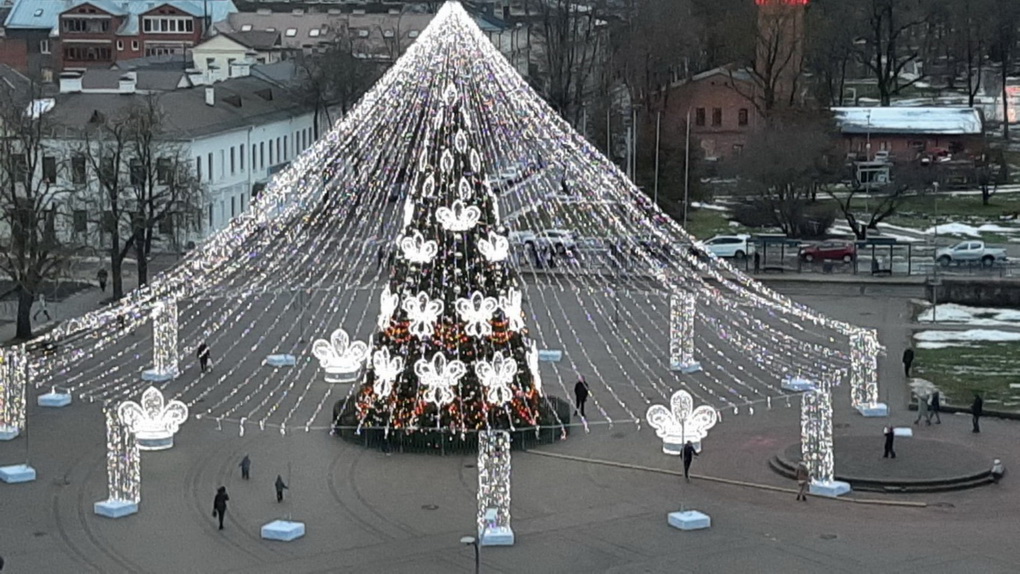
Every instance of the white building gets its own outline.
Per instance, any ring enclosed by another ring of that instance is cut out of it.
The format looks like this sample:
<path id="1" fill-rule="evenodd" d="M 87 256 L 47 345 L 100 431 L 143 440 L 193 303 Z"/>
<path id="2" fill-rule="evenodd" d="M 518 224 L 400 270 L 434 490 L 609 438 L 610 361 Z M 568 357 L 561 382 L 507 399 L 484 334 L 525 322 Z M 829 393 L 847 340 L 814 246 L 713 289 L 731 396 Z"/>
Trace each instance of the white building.
<path id="1" fill-rule="evenodd" d="M 194 173 L 203 186 L 205 198 L 198 231 L 189 232 L 179 229 L 168 228 L 155 247 L 162 250 L 180 247 L 191 241 L 198 242 L 226 225 L 228 221 L 248 208 L 253 198 L 275 173 L 283 169 L 299 154 L 312 145 L 315 131 L 313 126 L 314 110 L 298 96 L 299 88 L 285 89 L 280 83 L 255 76 L 233 78 L 213 84 L 172 90 L 158 94 L 158 103 L 165 114 L 169 141 L 189 158 Z M 76 189 L 76 197 L 89 197 L 88 205 L 99 205 L 103 196 L 92 174 L 83 171 L 81 158 L 74 155 L 82 148 L 84 128 L 97 119 L 117 117 L 140 98 L 148 97 L 131 80 L 132 72 L 122 76 L 118 95 L 112 97 L 108 89 L 94 91 L 82 88 L 81 77 L 64 77 L 53 108 L 48 114 L 50 123 L 58 128 L 52 141 L 46 143 L 53 153 L 54 173 L 48 174 L 56 184 Z M 109 244 L 99 223 L 103 214 L 81 212 L 88 207 L 79 202 L 59 209 L 72 215 L 58 227 L 73 238 L 100 237 L 101 246 Z M 329 126 L 320 125 L 320 133 L 327 131 Z M 284 62 L 276 66 L 290 66 Z"/>
<path id="2" fill-rule="evenodd" d="M 210 39 L 196 46 L 191 50 L 195 68 L 214 77 L 227 78 L 247 75 L 247 70 L 238 68 L 253 65 L 262 65 L 276 63 L 282 59 L 282 48 L 279 32 L 255 31 L 245 32 L 221 32 Z"/>

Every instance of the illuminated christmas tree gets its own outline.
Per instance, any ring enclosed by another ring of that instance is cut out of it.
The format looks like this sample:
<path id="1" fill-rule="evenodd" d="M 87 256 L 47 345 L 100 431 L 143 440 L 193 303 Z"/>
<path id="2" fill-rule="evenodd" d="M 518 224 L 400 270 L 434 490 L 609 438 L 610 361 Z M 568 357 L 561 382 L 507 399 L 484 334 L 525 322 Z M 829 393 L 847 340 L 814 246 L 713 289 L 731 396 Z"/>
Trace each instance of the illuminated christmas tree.
<path id="1" fill-rule="evenodd" d="M 359 426 L 409 430 L 439 428 L 461 431 L 484 429 L 509 429 L 537 424 L 541 395 L 537 351 L 524 326 L 520 282 L 508 265 L 509 247 L 506 228 L 501 225 L 496 196 L 486 182 L 485 168 L 472 127 L 471 112 L 452 77 L 444 87 L 426 124 L 419 127 L 423 143 L 419 157 L 410 159 L 413 187 L 405 201 L 403 227 L 395 243 L 388 284 L 380 298 L 380 313 L 365 376 L 356 401 Z"/>

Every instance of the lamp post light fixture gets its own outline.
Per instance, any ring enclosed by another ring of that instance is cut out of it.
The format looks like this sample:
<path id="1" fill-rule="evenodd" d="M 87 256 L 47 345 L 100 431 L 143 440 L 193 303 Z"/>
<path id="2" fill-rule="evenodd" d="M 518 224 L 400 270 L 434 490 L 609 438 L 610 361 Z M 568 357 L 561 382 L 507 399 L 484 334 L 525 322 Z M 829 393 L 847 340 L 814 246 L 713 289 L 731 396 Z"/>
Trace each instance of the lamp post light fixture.
<path id="1" fill-rule="evenodd" d="M 475 574 L 479 574 L 480 570 L 480 540 L 484 538 L 490 524 L 494 523 L 498 518 L 498 509 L 495 507 L 487 507 L 483 516 L 483 523 L 481 529 L 477 538 L 472 536 L 465 536 L 460 539 L 460 542 L 465 545 L 473 545 L 475 554 Z"/>
<path id="2" fill-rule="evenodd" d="M 474 570 L 475 574 L 479 574 L 480 568 L 480 555 L 479 546 L 478 542 L 476 538 L 471 536 L 465 536 L 460 539 L 461 543 L 465 545 L 472 545 L 474 548 L 475 564 L 475 568 Z"/>

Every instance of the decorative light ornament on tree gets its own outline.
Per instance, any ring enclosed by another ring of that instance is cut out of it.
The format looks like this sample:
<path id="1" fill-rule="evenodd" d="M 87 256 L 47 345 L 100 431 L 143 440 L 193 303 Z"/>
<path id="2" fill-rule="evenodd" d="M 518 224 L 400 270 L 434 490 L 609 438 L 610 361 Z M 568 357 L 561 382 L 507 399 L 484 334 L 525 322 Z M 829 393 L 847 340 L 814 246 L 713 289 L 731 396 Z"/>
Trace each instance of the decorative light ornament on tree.
<path id="1" fill-rule="evenodd" d="M 380 296 L 380 312 L 378 318 L 377 324 L 380 330 L 385 329 L 389 326 L 394 314 L 398 307 L 400 299 L 398 295 L 390 291 L 389 286 L 386 286 Z"/>
<path id="2" fill-rule="evenodd" d="M 117 518 L 137 512 L 140 501 L 140 451 L 136 437 L 130 427 L 122 422 L 118 417 L 117 410 L 111 407 L 105 407 L 107 460 L 108 496 L 106 500 L 94 503 L 94 513 L 113 518 Z"/>
<path id="3" fill-rule="evenodd" d="M 676 456 L 681 454 L 685 443 L 690 440 L 697 450 L 701 448 L 701 442 L 707 435 L 707 431 L 714 427 L 718 420 L 718 412 L 714 408 L 704 405 L 694 408 L 692 395 L 687 390 L 679 390 L 671 396 L 669 409 L 661 405 L 652 405 L 646 413 L 646 419 L 663 441 L 662 453 Z"/>
<path id="4" fill-rule="evenodd" d="M 182 402 L 178 400 L 165 401 L 163 393 L 155 387 L 149 387 L 142 393 L 141 404 L 129 400 L 121 403 L 117 408 L 117 415 L 120 421 L 129 428 L 136 437 L 139 449 L 147 451 L 170 449 L 174 444 L 174 436 L 188 416 L 188 407 Z"/>
<path id="5" fill-rule="evenodd" d="M 415 362 L 414 371 L 419 379 L 422 389 L 422 398 L 425 402 L 440 406 L 447 404 L 453 401 L 456 395 L 453 390 L 467 371 L 466 365 L 458 360 L 448 361 L 443 352 L 436 352 L 430 361 L 423 358 Z"/>
<path id="6" fill-rule="evenodd" d="M 325 371 L 325 383 L 340 383 L 357 381 L 361 374 L 361 370 L 368 353 L 368 345 L 362 341 L 351 342 L 345 330 L 336 328 L 331 335 L 330 340 L 320 339 L 314 341 L 312 348 L 312 354 L 319 360 L 321 368 Z"/>
<path id="7" fill-rule="evenodd" d="M 701 364 L 694 360 L 694 344 L 695 296 L 691 293 L 684 291 L 674 291 L 670 296 L 670 340 L 669 344 L 670 360 L 670 366 L 672 370 L 688 373 L 696 372 L 701 370 Z"/>
<path id="8" fill-rule="evenodd" d="M 176 299 L 169 298 L 156 303 L 153 307 L 151 315 L 153 324 L 153 352 L 154 364 L 153 368 L 143 371 L 142 379 L 146 381 L 159 382 L 175 379 L 179 375 L 178 360 L 178 309 Z"/>
<path id="9" fill-rule="evenodd" d="M 478 248 L 480 253 L 490 262 L 500 262 L 506 260 L 509 255 L 510 246 L 507 238 L 495 232 L 490 231 L 487 238 L 481 238 L 478 242 Z"/>
<path id="10" fill-rule="evenodd" d="M 500 296 L 499 305 L 506 317 L 509 323 L 509 329 L 513 331 L 519 331 L 524 328 L 524 323 L 522 305 L 522 295 L 521 291 L 515 288 L 509 288 L 506 294 Z"/>
<path id="11" fill-rule="evenodd" d="M 542 395 L 543 389 L 540 373 L 540 355 L 536 342 L 532 341 L 527 352 L 527 356 L 529 371 L 532 374 L 533 386 L 538 393 Z"/>
<path id="12" fill-rule="evenodd" d="M 401 239 L 399 246 L 405 258 L 412 263 L 429 263 L 436 257 L 438 250 L 438 245 L 436 241 L 432 240 L 425 240 L 421 233 L 415 229 L 411 235 Z"/>
<path id="13" fill-rule="evenodd" d="M 374 386 L 374 392 L 380 400 L 389 396 L 392 391 L 393 384 L 403 371 L 404 367 L 404 361 L 403 357 L 397 356 L 391 357 L 389 347 L 384 347 L 373 352 Z"/>
<path id="14" fill-rule="evenodd" d="M 489 336 L 492 332 L 492 326 L 490 322 L 499 304 L 495 298 L 483 296 L 481 292 L 475 291 L 467 298 L 461 298 L 456 301 L 456 310 L 458 315 L 466 324 L 465 331 L 469 336 L 478 337 Z"/>
<path id="15" fill-rule="evenodd" d="M 836 496 L 850 492 L 850 484 L 834 480 L 834 463 L 833 448 L 831 387 L 838 382 L 839 373 L 824 373 L 816 389 L 807 391 L 801 395 L 802 407 L 801 417 L 802 445 L 802 456 L 811 477 L 810 492 L 821 495 Z"/>
<path id="16" fill-rule="evenodd" d="M 440 207 L 436 209 L 435 215 L 436 219 L 446 231 L 466 231 L 470 230 L 476 226 L 481 216 L 481 211 L 477 206 L 471 205 L 465 205 L 463 200 L 457 199 L 452 202 L 451 207 Z"/>
<path id="17" fill-rule="evenodd" d="M 431 299 L 427 293 L 422 290 L 417 296 L 404 300 L 402 306 L 410 321 L 409 331 L 414 336 L 425 339 L 433 333 L 436 321 L 444 309 L 443 301 L 436 299 Z"/>
<path id="18" fill-rule="evenodd" d="M 511 358 L 504 359 L 502 352 L 497 351 L 491 361 L 481 360 L 475 363 L 475 370 L 481 384 L 486 391 L 486 399 L 490 404 L 499 405 L 507 403 L 513 398 L 513 392 L 511 386 L 518 371 L 517 363 Z"/>
<path id="19" fill-rule="evenodd" d="M 886 404 L 878 401 L 877 362 L 881 347 L 875 329 L 857 329 L 849 335 L 850 355 L 850 382 L 852 406 L 858 410 L 864 417 L 882 417 L 888 415 L 888 408 Z"/>

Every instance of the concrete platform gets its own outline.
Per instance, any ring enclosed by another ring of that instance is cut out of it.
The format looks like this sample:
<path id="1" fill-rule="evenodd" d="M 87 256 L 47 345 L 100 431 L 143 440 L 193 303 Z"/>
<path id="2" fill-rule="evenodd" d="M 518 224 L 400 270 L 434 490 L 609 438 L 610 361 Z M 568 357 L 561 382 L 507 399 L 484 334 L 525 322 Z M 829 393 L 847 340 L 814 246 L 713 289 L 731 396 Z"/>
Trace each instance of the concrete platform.
<path id="1" fill-rule="evenodd" d="M 809 380 L 799 377 L 785 377 L 781 383 L 781 389 L 793 392 L 799 392 L 812 391 L 816 389 L 815 383 Z"/>
<path id="2" fill-rule="evenodd" d="M 288 354 L 271 354 L 266 357 L 265 364 L 276 367 L 291 366 L 296 366 L 296 359 L 294 355 Z"/>
<path id="3" fill-rule="evenodd" d="M 701 364 L 697 361 L 687 362 L 688 363 L 681 362 L 671 363 L 671 370 L 681 372 L 687 374 L 698 372 L 702 370 Z"/>
<path id="4" fill-rule="evenodd" d="M 990 483 L 989 471 L 994 455 L 952 442 L 928 438 L 919 432 L 913 438 L 895 441 L 893 446 L 898 458 L 886 459 L 882 458 L 884 441 L 880 427 L 875 436 L 837 436 L 834 440 L 834 463 L 836 480 L 848 483 L 855 491 L 892 492 L 934 492 L 972 488 Z M 801 457 L 801 445 L 796 443 L 783 450 L 769 463 L 773 470 L 792 479 L 795 475 L 796 464 Z"/>
<path id="5" fill-rule="evenodd" d="M 15 427 L 7 426 L 0 426 L 0 441 L 7 441 L 12 440 L 18 437 L 20 433 L 19 429 Z"/>
<path id="6" fill-rule="evenodd" d="M 301 522 L 280 520 L 276 520 L 261 526 L 261 538 L 269 540 L 273 540 L 289 542 L 304 536 L 305 532 L 305 524 Z"/>
<path id="7" fill-rule="evenodd" d="M 488 529 L 480 536 L 480 546 L 512 546 L 515 542 L 515 534 L 510 526 L 490 528 Z"/>
<path id="8" fill-rule="evenodd" d="M 548 362 L 561 362 L 564 353 L 560 350 L 554 350 L 546 349 L 544 350 L 538 350 L 539 357 L 539 361 Z"/>
<path id="9" fill-rule="evenodd" d="M 826 482 L 816 481 L 812 481 L 809 486 L 809 492 L 814 495 L 832 497 L 838 497 L 850 493 L 852 489 L 849 483 L 842 481 L 835 480 Z"/>
<path id="10" fill-rule="evenodd" d="M 34 468 L 25 464 L 0 467 L 0 481 L 11 484 L 29 482 L 36 480 L 36 472 Z"/>
<path id="11" fill-rule="evenodd" d="M 888 416 L 888 406 L 884 403 L 876 403 L 871 405 L 861 405 L 857 407 L 858 412 L 865 417 L 884 417 Z"/>
<path id="12" fill-rule="evenodd" d="M 685 531 L 704 529 L 710 528 L 711 522 L 709 515 L 696 510 L 688 510 L 669 513 L 667 516 L 667 521 L 670 526 Z"/>
<path id="13" fill-rule="evenodd" d="M 67 406 L 71 404 L 72 400 L 71 394 L 67 393 L 50 392 L 37 396 L 37 403 L 40 407 L 55 408 L 59 408 Z"/>
<path id="14" fill-rule="evenodd" d="M 141 377 L 143 381 L 152 382 L 165 382 L 174 379 L 179 373 L 171 371 L 160 371 L 152 368 L 143 371 Z"/>
<path id="15" fill-rule="evenodd" d="M 111 518 L 119 518 L 131 515 L 138 512 L 138 503 L 108 499 L 106 500 L 94 503 L 94 510 L 95 514 Z"/>

